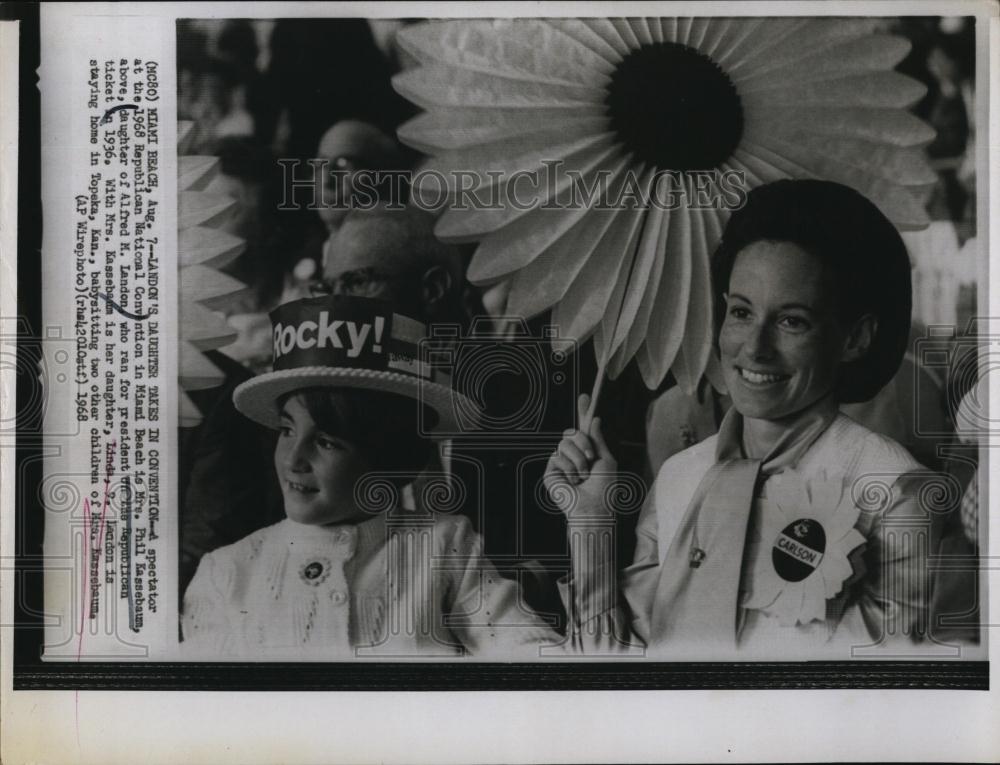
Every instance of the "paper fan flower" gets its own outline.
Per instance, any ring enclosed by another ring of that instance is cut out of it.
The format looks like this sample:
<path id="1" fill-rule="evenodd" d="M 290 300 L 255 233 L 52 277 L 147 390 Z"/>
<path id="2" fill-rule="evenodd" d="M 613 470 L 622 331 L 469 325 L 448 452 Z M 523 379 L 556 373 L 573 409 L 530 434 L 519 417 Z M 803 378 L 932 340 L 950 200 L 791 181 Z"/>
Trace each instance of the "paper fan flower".
<path id="1" fill-rule="evenodd" d="M 245 247 L 245 241 L 215 227 L 228 220 L 238 202 L 230 196 L 205 191 L 219 170 L 219 159 L 215 157 L 185 155 L 194 127 L 193 122 L 179 122 L 178 127 L 178 241 L 180 341 L 179 360 L 180 403 L 179 418 L 181 426 L 195 426 L 202 420 L 197 407 L 183 391 L 211 388 L 222 384 L 225 375 L 202 352 L 227 345 L 235 340 L 237 333 L 221 315 L 210 309 L 212 301 L 243 289 L 247 286 L 216 269 L 235 259 Z"/>
<path id="2" fill-rule="evenodd" d="M 813 620 L 825 620 L 827 600 L 838 595 L 854 571 L 848 556 L 866 541 L 864 536 L 854 528 L 861 510 L 852 499 L 850 488 L 842 475 L 827 475 L 824 471 L 808 479 L 795 471 L 787 471 L 768 483 L 768 494 L 761 517 L 750 540 L 750 569 L 744 579 L 746 591 L 741 604 L 744 608 L 758 609 L 778 617 L 783 625 L 805 624 Z"/>
<path id="3" fill-rule="evenodd" d="M 728 216 L 725 204 L 693 205 L 696 198 L 726 199 L 725 178 L 743 178 L 747 188 L 787 177 L 824 178 L 854 187 L 876 202 L 901 230 L 922 227 L 927 219 L 914 189 L 935 181 L 920 149 L 935 135 L 930 127 L 904 110 L 924 94 L 923 85 L 891 69 L 910 49 L 906 39 L 874 33 L 878 20 L 830 19 L 639 18 L 635 19 L 537 19 L 432 21 L 401 30 L 397 40 L 419 65 L 394 77 L 394 88 L 426 111 L 399 128 L 400 140 L 432 156 L 423 169 L 441 172 L 453 194 L 474 172 L 476 192 L 499 191 L 499 199 L 509 199 L 516 182 L 518 204 L 445 210 L 435 232 L 446 241 L 481 241 L 470 265 L 469 279 L 484 286 L 510 280 L 508 313 L 531 317 L 551 308 L 562 335 L 581 342 L 593 334 L 598 355 L 614 378 L 634 356 L 647 384 L 655 388 L 670 369 L 687 391 L 692 391 L 709 363 L 712 327 L 709 259 Z M 623 189 L 638 197 L 680 202 L 608 209 L 551 203 L 572 188 L 574 172 L 588 189 L 600 177 L 607 177 L 611 200 Z M 439 190 L 440 176 L 418 172 L 414 189 L 423 199 Z M 517 171 L 538 171 L 542 180 L 534 190 Z M 562 174 L 550 184 L 544 180 L 554 162 Z"/>

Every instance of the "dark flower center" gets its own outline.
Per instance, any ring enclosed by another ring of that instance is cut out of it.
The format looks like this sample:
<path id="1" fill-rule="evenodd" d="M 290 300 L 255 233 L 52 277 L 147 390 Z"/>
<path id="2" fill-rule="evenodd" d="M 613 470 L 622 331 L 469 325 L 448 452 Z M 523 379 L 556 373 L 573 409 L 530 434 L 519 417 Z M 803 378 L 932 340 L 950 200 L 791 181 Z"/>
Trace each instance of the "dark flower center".
<path id="1" fill-rule="evenodd" d="M 706 170 L 716 167 L 730 156 L 737 146 L 743 131 L 743 111 L 739 96 L 731 80 L 710 58 L 687 46 L 675 43 L 662 42 L 643 46 L 631 52 L 620 62 L 612 76 L 606 100 L 613 129 L 622 143 L 640 159 L 662 170 Z"/>

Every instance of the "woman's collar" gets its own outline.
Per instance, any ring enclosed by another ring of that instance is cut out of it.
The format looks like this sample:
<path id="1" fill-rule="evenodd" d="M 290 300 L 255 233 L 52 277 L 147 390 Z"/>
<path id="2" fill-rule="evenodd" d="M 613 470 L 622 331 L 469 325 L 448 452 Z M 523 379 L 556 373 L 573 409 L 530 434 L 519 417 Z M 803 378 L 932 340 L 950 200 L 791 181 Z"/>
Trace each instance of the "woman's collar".
<path id="1" fill-rule="evenodd" d="M 829 426 L 837 416 L 838 410 L 836 402 L 832 396 L 828 396 L 807 407 L 789 420 L 774 442 L 766 445 L 754 440 L 752 427 L 748 428 L 746 419 L 733 408 L 728 411 L 720 426 L 716 452 L 717 461 L 732 459 L 762 459 L 764 473 L 773 473 L 794 466 L 813 443 Z"/>

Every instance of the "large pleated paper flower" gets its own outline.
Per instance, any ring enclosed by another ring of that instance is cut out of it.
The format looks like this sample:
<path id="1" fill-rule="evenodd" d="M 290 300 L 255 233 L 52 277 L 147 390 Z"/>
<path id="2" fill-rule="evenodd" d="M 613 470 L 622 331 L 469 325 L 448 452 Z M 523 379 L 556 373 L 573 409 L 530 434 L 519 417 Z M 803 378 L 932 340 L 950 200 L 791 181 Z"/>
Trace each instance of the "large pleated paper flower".
<path id="1" fill-rule="evenodd" d="M 768 482 L 768 495 L 759 519 L 748 541 L 750 569 L 744 577 L 745 594 L 741 605 L 745 608 L 758 609 L 775 616 L 785 625 L 803 624 L 826 618 L 826 600 L 836 597 L 854 573 L 849 555 L 867 540 L 855 527 L 861 510 L 853 500 L 849 485 L 842 475 L 822 472 L 808 479 L 795 471 L 787 471 Z"/>
<path id="2" fill-rule="evenodd" d="M 183 390 L 200 390 L 221 385 L 225 375 L 202 352 L 226 346 L 235 340 L 237 333 L 220 314 L 212 310 L 212 302 L 243 289 L 247 286 L 216 269 L 238 257 L 245 245 L 245 241 L 218 228 L 233 213 L 238 201 L 232 197 L 207 190 L 219 169 L 219 158 L 186 154 L 195 123 L 181 121 L 178 125 L 178 243 L 180 344 L 179 349 L 179 421 L 182 426 L 195 426 L 201 421 L 201 413 Z"/>
<path id="3" fill-rule="evenodd" d="M 480 242 L 470 266 L 469 279 L 484 286 L 509 281 L 508 313 L 532 317 L 550 309 L 563 335 L 581 341 L 594 335 L 597 353 L 615 377 L 634 356 L 648 386 L 656 387 L 669 370 L 691 392 L 709 363 L 712 335 L 709 259 L 733 205 L 739 203 L 735 178 L 748 188 L 787 177 L 822 178 L 853 186 L 874 201 L 900 229 L 920 228 L 927 220 L 914 188 L 934 182 L 920 148 L 934 137 L 932 129 L 904 109 L 923 96 L 923 85 L 892 70 L 910 48 L 905 39 L 876 33 L 876 19 L 820 19 L 642 18 L 638 19 L 532 19 L 431 21 L 401 30 L 398 41 L 419 65 L 394 77 L 395 89 L 427 111 L 400 127 L 400 139 L 431 156 L 422 170 L 440 172 L 453 195 L 461 188 L 508 201 L 516 190 L 518 204 L 445 209 L 436 230 L 443 240 Z M 588 187 L 605 177 L 612 203 L 621 196 L 660 201 L 651 205 L 557 204 L 575 184 Z M 424 200 L 440 188 L 440 176 L 418 172 L 414 195 Z M 518 171 L 538 171 L 541 181 L 535 190 Z"/>

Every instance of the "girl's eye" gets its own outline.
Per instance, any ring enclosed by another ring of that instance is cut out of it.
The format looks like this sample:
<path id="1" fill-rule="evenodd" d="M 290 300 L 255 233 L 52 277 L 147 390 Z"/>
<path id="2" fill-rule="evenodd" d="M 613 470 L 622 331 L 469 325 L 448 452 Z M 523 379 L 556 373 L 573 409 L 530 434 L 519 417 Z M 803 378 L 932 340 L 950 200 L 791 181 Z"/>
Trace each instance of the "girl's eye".
<path id="1" fill-rule="evenodd" d="M 339 450 L 343 447 L 339 441 L 325 437 L 319 437 L 317 440 L 317 444 L 321 449 L 328 450 Z"/>
<path id="2" fill-rule="evenodd" d="M 286 425 L 282 425 L 278 428 L 280 437 L 290 437 L 292 434 L 292 428 Z"/>

